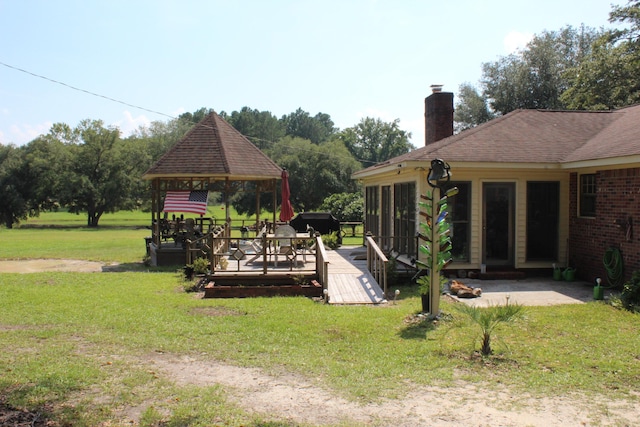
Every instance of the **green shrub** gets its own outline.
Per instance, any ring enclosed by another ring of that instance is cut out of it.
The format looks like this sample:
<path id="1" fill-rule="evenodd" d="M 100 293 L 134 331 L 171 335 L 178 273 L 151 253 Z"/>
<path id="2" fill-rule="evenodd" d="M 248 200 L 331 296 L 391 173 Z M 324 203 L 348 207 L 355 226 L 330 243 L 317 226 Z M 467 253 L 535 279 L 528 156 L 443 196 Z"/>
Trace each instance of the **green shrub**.
<path id="1" fill-rule="evenodd" d="M 205 274 L 209 272 L 209 263 L 208 259 L 204 258 L 196 258 L 192 264 L 188 264 L 183 267 L 183 272 L 186 280 L 191 280 L 195 274 Z"/>
<path id="2" fill-rule="evenodd" d="M 473 306 L 462 303 L 454 306 L 457 311 L 467 316 L 468 319 L 479 327 L 481 332 L 481 355 L 488 356 L 492 354 L 491 339 L 492 334 L 495 328 L 501 324 L 511 322 L 523 316 L 524 306 L 517 304 L 510 304 L 508 303 L 504 305 L 494 305 L 487 307 L 481 307 Z"/>
<path id="3" fill-rule="evenodd" d="M 332 233 L 322 236 L 323 244 L 333 250 L 337 249 L 340 246 L 337 232 L 332 232 Z"/>
<path id="4" fill-rule="evenodd" d="M 209 260 L 205 258 L 199 258 L 195 259 L 192 265 L 193 265 L 195 275 L 196 274 L 205 274 L 209 272 Z"/>
<path id="5" fill-rule="evenodd" d="M 396 257 L 390 256 L 388 258 L 388 262 L 386 266 L 387 282 L 388 285 L 396 285 L 398 280 L 397 261 Z"/>
<path id="6" fill-rule="evenodd" d="M 620 299 L 625 309 L 636 312 L 640 312 L 640 271 L 634 271 L 631 280 L 624 283 L 622 292 L 620 295 Z"/>

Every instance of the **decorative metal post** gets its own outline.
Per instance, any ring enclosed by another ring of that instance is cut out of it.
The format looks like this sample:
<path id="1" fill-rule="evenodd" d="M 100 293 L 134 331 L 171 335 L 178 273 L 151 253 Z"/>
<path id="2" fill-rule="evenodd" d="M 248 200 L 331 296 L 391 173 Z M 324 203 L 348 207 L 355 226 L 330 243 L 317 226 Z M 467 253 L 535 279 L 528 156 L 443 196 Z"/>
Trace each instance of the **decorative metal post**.
<path id="1" fill-rule="evenodd" d="M 434 189 L 421 198 L 420 206 L 426 211 L 420 213 L 426 220 L 421 226 L 422 232 L 418 234 L 420 239 L 424 240 L 425 244 L 420 246 L 420 251 L 427 255 L 426 263 L 418 262 L 428 269 L 428 275 L 418 278 L 421 295 L 428 295 L 428 311 L 433 318 L 438 317 L 440 313 L 439 303 L 440 303 L 441 286 L 443 282 L 441 272 L 451 261 L 451 247 L 450 228 L 446 218 L 448 214 L 447 209 L 447 198 L 458 193 L 458 189 L 454 187 L 449 189 L 442 195 L 443 188 L 450 180 L 449 165 L 440 159 L 433 159 L 426 182 Z"/>
<path id="2" fill-rule="evenodd" d="M 439 226 L 438 221 L 439 216 L 438 208 L 440 197 L 440 187 L 436 186 L 433 189 L 432 205 L 431 250 L 430 281 L 431 285 L 429 291 L 429 312 L 433 318 L 440 315 L 440 311 L 439 307 L 441 280 L 440 276 L 439 261 L 440 246 L 439 243 L 440 238 L 438 230 Z"/>

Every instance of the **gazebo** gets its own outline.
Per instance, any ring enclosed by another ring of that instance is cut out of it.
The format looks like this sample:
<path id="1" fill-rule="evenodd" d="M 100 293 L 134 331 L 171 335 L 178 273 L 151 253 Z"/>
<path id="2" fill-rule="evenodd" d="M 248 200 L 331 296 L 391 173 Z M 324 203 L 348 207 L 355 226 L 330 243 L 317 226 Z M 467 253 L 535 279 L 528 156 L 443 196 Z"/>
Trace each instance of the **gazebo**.
<path id="1" fill-rule="evenodd" d="M 201 196 L 200 203 L 206 209 L 207 196 L 209 191 L 223 192 L 227 195 L 234 191 L 244 189 L 247 182 L 256 182 L 256 230 L 260 222 L 260 195 L 265 192 L 273 192 L 273 207 L 277 206 L 276 199 L 276 181 L 281 178 L 283 170 L 251 142 L 215 112 L 211 112 L 196 125 L 151 167 L 143 174 L 143 179 L 151 180 L 152 200 L 152 235 L 147 247 L 154 252 L 157 265 L 184 263 L 186 253 L 175 245 L 164 254 L 162 245 L 163 225 L 167 219 L 167 212 L 180 212 L 178 209 L 187 209 L 182 212 L 197 212 L 187 208 L 179 208 L 170 209 L 165 206 L 168 193 L 182 195 L 189 201 L 189 195 L 197 193 Z M 229 206 L 228 197 L 226 197 L 225 222 L 229 219 Z M 273 223 L 277 219 L 274 208 Z M 200 223 L 204 219 L 200 214 Z"/>

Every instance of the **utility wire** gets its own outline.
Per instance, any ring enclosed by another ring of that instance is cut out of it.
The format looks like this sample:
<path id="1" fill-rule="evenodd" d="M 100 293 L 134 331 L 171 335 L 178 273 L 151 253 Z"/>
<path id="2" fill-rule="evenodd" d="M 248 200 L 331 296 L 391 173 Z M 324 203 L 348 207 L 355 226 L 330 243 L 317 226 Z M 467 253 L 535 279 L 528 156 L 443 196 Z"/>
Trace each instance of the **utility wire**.
<path id="1" fill-rule="evenodd" d="M 57 84 L 64 86 L 68 88 L 94 96 L 106 99 L 110 101 L 118 103 L 134 108 L 157 114 L 174 119 L 175 117 L 167 114 L 132 104 L 113 98 L 90 91 L 85 89 L 79 88 L 63 82 L 41 75 L 37 74 L 21 68 L 10 65 L 0 61 L 0 65 L 4 66 L 41 79 Z"/>
<path id="2" fill-rule="evenodd" d="M 77 91 L 85 93 L 93 96 L 98 97 L 130 107 L 167 117 L 171 119 L 177 120 L 180 118 L 171 115 L 123 101 L 104 95 L 100 94 L 84 89 L 38 74 L 0 61 L 0 65 L 36 77 L 71 89 Z M 378 162 L 362 159 L 356 159 L 358 162 L 363 163 L 378 164 Z M 271 144 L 275 144 L 275 142 L 256 137 L 246 137 L 249 138 L 270 143 Z M 202 124 L 196 123 L 195 126 L 202 126 L 210 128 L 210 126 Z"/>

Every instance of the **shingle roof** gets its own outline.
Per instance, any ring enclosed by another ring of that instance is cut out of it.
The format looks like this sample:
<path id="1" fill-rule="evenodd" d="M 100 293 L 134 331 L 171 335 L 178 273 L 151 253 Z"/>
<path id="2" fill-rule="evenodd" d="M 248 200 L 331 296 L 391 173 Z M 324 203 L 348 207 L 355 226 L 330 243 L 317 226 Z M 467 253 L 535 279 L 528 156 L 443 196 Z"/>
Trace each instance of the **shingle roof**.
<path id="1" fill-rule="evenodd" d="M 634 155 L 640 155 L 640 105 L 624 108 L 611 113 L 618 118 L 612 122 L 612 123 L 576 150 L 569 154 L 565 159 L 566 162 L 571 161 L 575 161 L 619 157 Z"/>
<path id="2" fill-rule="evenodd" d="M 640 155 L 640 105 L 613 111 L 561 111 L 539 110 L 517 110 L 476 127 L 420 148 L 364 170 L 368 171 L 387 165 L 407 161 L 428 161 L 434 158 L 442 158 L 449 162 L 530 163 L 553 163 L 557 164 L 609 158 Z"/>
<path id="3" fill-rule="evenodd" d="M 245 137 L 216 113 L 212 112 L 194 127 L 178 142 L 168 151 L 143 175 L 144 179 L 179 177 L 192 177 L 229 178 L 233 180 L 262 180 L 274 178 L 280 178 L 282 169 Z"/>

